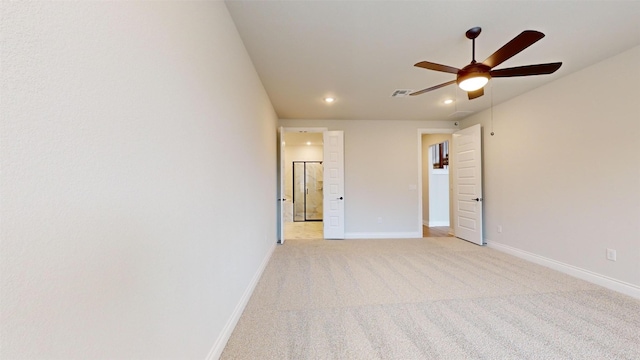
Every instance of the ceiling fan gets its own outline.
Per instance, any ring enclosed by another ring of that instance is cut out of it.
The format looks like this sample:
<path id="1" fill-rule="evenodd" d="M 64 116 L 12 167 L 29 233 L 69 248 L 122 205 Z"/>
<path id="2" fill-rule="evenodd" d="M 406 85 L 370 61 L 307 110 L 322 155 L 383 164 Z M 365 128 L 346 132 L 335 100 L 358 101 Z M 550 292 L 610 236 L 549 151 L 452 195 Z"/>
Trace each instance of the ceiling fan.
<path id="1" fill-rule="evenodd" d="M 466 37 L 472 41 L 472 62 L 461 69 L 453 67 L 425 61 L 417 63 L 414 66 L 432 70 L 455 74 L 457 79 L 411 93 L 412 97 L 456 83 L 460 88 L 468 93 L 469 100 L 477 98 L 484 94 L 484 87 L 492 77 L 512 77 L 538 75 L 550 74 L 561 68 L 562 62 L 539 64 L 492 70 L 497 66 L 546 36 L 539 31 L 525 30 L 491 55 L 481 63 L 477 63 L 475 59 L 475 40 L 481 32 L 481 27 L 473 27 L 466 32 Z"/>

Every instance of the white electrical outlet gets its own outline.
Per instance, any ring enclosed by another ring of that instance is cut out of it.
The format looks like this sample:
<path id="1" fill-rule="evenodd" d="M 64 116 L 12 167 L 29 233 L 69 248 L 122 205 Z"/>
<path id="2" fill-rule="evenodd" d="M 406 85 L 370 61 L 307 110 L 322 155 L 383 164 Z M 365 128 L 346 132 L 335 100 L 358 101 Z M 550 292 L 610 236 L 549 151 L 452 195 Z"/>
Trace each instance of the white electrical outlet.
<path id="1" fill-rule="evenodd" d="M 380 224 L 383 222 L 383 218 L 382 217 L 378 217 L 377 219 L 377 223 Z"/>
<path id="2" fill-rule="evenodd" d="M 607 258 L 608 260 L 612 261 L 616 261 L 616 250 L 607 248 L 607 254 L 606 252 Z"/>
<path id="3" fill-rule="evenodd" d="M 498 225 L 497 227 L 497 231 L 498 233 L 502 233 L 502 229 L 503 230 L 501 225 Z"/>

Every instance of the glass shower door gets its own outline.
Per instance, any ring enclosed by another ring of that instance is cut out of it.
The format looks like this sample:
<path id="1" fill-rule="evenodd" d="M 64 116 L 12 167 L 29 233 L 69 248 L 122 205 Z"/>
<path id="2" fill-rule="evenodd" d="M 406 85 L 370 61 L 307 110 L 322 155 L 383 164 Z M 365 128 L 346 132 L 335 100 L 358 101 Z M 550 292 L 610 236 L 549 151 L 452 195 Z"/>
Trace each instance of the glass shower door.
<path id="1" fill-rule="evenodd" d="M 317 162 L 307 163 L 305 168 L 306 174 L 305 178 L 307 190 L 305 205 L 305 211 L 306 215 L 305 220 L 310 221 L 321 221 L 323 217 L 322 211 L 323 207 L 323 194 L 322 190 L 323 180 L 323 168 L 321 163 Z"/>
<path id="2" fill-rule="evenodd" d="M 323 170 L 322 163 L 317 161 L 300 161 L 298 162 L 293 162 L 293 183 L 294 221 L 322 221 L 323 215 Z"/>
<path id="3" fill-rule="evenodd" d="M 304 202 L 306 190 L 305 177 L 305 172 L 304 170 L 305 166 L 305 162 L 293 162 L 293 199 L 294 217 L 294 221 L 305 221 L 305 202 Z"/>

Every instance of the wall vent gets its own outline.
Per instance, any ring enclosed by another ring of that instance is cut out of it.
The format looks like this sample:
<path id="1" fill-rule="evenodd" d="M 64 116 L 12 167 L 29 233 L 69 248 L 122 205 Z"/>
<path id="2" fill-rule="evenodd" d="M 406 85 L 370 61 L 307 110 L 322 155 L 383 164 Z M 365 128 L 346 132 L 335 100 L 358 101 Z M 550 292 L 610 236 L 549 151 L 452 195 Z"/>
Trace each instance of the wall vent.
<path id="1" fill-rule="evenodd" d="M 397 89 L 392 93 L 391 97 L 405 97 L 412 93 L 414 91 L 411 89 Z"/>

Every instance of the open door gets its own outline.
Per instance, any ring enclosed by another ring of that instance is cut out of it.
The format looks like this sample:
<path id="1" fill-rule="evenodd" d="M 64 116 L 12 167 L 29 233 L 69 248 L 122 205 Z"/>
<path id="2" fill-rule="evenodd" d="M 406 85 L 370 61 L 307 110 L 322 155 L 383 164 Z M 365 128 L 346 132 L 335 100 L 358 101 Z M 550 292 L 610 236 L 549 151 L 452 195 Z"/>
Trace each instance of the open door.
<path id="1" fill-rule="evenodd" d="M 324 131 L 323 136 L 324 147 L 323 160 L 324 169 L 323 176 L 323 200 L 324 206 L 323 229 L 325 239 L 344 239 L 344 135 L 343 131 Z"/>
<path id="2" fill-rule="evenodd" d="M 454 170 L 454 200 L 455 236 L 479 245 L 484 245 L 482 230 L 482 181 L 481 126 L 478 124 L 454 133 L 452 139 Z"/>
<path id="3" fill-rule="evenodd" d="M 278 130 L 277 149 L 277 155 L 278 169 L 277 173 L 278 185 L 277 214 L 277 239 L 278 243 L 283 244 L 285 240 L 284 237 L 284 204 L 285 200 L 284 177 L 285 173 L 284 152 L 285 145 L 284 138 L 284 128 L 280 127 Z"/>

